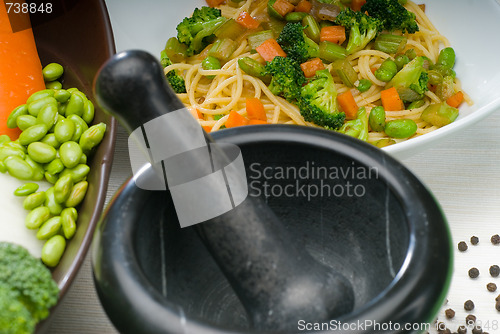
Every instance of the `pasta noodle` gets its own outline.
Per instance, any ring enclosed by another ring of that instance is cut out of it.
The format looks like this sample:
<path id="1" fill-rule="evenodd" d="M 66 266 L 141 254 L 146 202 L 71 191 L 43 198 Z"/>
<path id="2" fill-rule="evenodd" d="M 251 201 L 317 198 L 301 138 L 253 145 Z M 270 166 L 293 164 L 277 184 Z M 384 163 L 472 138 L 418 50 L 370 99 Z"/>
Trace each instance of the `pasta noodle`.
<path id="1" fill-rule="evenodd" d="M 246 116 L 245 104 L 246 98 L 255 97 L 261 100 L 267 115 L 268 123 L 293 124 L 311 126 L 318 126 L 304 120 L 297 106 L 272 93 L 264 82 L 257 78 L 248 75 L 239 68 L 237 60 L 242 57 L 249 57 L 264 63 L 259 53 L 252 53 L 247 39 L 243 37 L 238 41 L 240 44 L 229 60 L 219 70 L 203 70 L 201 63 L 206 56 L 206 51 L 186 59 L 184 62 L 170 65 L 164 69 L 166 73 L 176 69 L 185 79 L 187 93 L 178 95 L 182 102 L 190 109 L 196 109 L 201 113 L 200 124 L 214 132 L 223 127 L 230 111 L 235 111 Z M 338 94 L 350 89 L 359 107 L 365 107 L 368 113 L 372 108 L 381 104 L 380 97 L 386 83 L 377 79 L 373 71 L 380 66 L 385 59 L 393 57 L 389 54 L 372 49 L 369 43 L 367 48 L 349 55 L 347 59 L 353 66 L 359 77 L 370 80 L 373 85 L 365 92 L 361 93 L 355 88 L 349 88 L 332 72 Z M 437 61 L 439 53 L 442 48 L 450 46 L 448 39 L 439 33 L 420 7 L 411 1 L 404 6 L 416 15 L 419 31 L 414 34 L 407 34 L 407 43 L 405 49 L 414 49 L 419 56 L 426 56 L 433 62 Z M 434 92 L 426 91 L 423 106 L 410 110 L 386 111 L 386 120 L 405 118 L 414 120 L 419 128 L 414 136 L 423 135 L 438 128 L 420 119 L 421 112 L 430 104 L 442 102 Z M 219 7 L 223 16 L 236 19 L 241 11 L 247 11 L 254 17 L 262 17 L 266 10 L 267 1 L 245 0 L 237 8 L 224 4 Z M 387 137 L 383 132 L 370 131 L 368 141 L 372 142 Z M 454 79 L 455 90 L 461 90 L 460 80 Z M 472 104 L 470 97 L 464 94 L 465 103 Z M 332 63 L 325 66 L 332 71 Z M 214 76 L 210 80 L 207 76 Z"/>

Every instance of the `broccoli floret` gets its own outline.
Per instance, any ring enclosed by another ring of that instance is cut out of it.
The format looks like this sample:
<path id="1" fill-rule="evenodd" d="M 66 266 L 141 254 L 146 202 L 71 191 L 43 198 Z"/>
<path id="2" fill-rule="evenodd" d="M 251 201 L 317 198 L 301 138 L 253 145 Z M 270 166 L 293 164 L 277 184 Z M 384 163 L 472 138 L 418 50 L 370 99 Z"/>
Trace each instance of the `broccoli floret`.
<path id="1" fill-rule="evenodd" d="M 170 71 L 165 75 L 167 80 L 174 91 L 175 92 L 180 94 L 181 93 L 186 93 L 186 89 L 185 82 L 184 78 L 178 74 L 176 70 L 171 70 L 173 71 Z M 167 55 L 165 51 L 162 51 L 161 54 L 160 60 L 163 67 L 164 69 L 168 66 L 172 65 L 172 62 Z"/>
<path id="2" fill-rule="evenodd" d="M 390 31 L 399 30 L 403 32 L 414 33 L 420 30 L 417 23 L 415 14 L 409 11 L 397 0 L 367 0 L 365 4 L 361 8 L 362 13 L 366 11 L 369 15 L 382 21 L 383 29 Z"/>
<path id="3" fill-rule="evenodd" d="M 203 6 L 203 7 L 195 9 L 192 16 L 184 18 L 182 22 L 177 25 L 177 37 L 178 41 L 187 45 L 188 47 L 186 52 L 187 56 L 191 56 L 200 52 L 209 44 L 208 40 L 219 26 L 227 20 L 226 18 L 222 17 L 220 9 Z"/>
<path id="4" fill-rule="evenodd" d="M 348 43 L 346 49 L 349 54 L 351 54 L 364 48 L 371 40 L 375 38 L 382 27 L 382 23 L 378 18 L 371 17 L 360 11 L 355 11 L 349 8 L 344 8 L 335 19 L 336 23 L 343 26 L 348 30 L 349 36 Z"/>
<path id="5" fill-rule="evenodd" d="M 421 56 L 415 58 L 403 67 L 388 83 L 387 88 L 395 87 L 402 100 L 406 102 L 410 102 L 422 99 L 428 88 L 427 84 L 429 79 L 428 75 L 424 68 L 425 58 Z"/>
<path id="6" fill-rule="evenodd" d="M 277 39 L 278 42 L 287 56 L 295 60 L 299 63 L 302 63 L 311 58 L 317 57 L 319 54 L 319 46 L 313 41 L 305 35 L 303 26 L 299 23 L 293 23 L 291 22 L 286 24 Z"/>
<path id="7" fill-rule="evenodd" d="M 49 315 L 49 309 L 56 304 L 58 299 L 59 289 L 56 283 L 52 278 L 50 270 L 44 266 L 40 259 L 34 257 L 24 248 L 18 245 L 6 242 L 0 242 L 0 333 L 32 333 L 29 330 L 39 321 L 45 318 Z M 7 307 L 3 306 L 11 305 Z"/>
<path id="8" fill-rule="evenodd" d="M 276 56 L 272 61 L 267 63 L 265 67 L 266 71 L 265 75 L 269 73 L 272 77 L 271 81 L 268 87 L 273 94 L 283 96 L 287 101 L 293 102 L 298 98 L 299 98 L 302 85 L 306 83 L 306 80 L 303 72 L 300 67 L 299 63 L 289 57 L 284 57 Z"/>
<path id="9" fill-rule="evenodd" d="M 344 123 L 344 125 L 337 131 L 339 132 L 356 138 L 367 142 L 368 136 L 368 118 L 365 107 L 360 107 L 357 113 L 356 119 L 350 120 Z"/>
<path id="10" fill-rule="evenodd" d="M 345 119 L 345 113 L 338 110 L 336 99 L 337 93 L 334 81 L 328 69 L 324 69 L 316 72 L 315 78 L 308 82 L 301 90 L 301 95 L 299 103 L 300 111 L 305 120 L 332 130 L 338 129 L 343 123 Z"/>

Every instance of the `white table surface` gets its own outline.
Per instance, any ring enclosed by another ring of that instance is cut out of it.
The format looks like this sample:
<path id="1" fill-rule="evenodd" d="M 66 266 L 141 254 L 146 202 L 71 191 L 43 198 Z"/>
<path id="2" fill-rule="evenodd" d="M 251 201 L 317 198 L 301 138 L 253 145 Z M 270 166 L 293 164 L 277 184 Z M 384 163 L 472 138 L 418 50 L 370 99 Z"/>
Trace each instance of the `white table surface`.
<path id="1" fill-rule="evenodd" d="M 492 115 L 463 132 L 452 136 L 428 150 L 403 161 L 405 165 L 419 177 L 429 188 L 440 202 L 449 222 L 452 233 L 455 252 L 455 269 L 448 297 L 448 304 L 444 306 L 439 315 L 440 320 L 444 319 L 444 309 L 451 308 L 456 311 L 455 319 L 447 323 L 452 330 L 465 323 L 466 313 L 463 308 L 463 303 L 468 299 L 472 299 L 477 306 L 473 313 L 486 325 L 486 321 L 500 325 L 500 313 L 494 309 L 494 299 L 500 292 L 488 292 L 485 285 L 489 282 L 495 282 L 500 288 L 500 278 L 492 278 L 487 271 L 492 264 L 500 264 L 500 246 L 493 246 L 490 241 L 491 236 L 500 232 L 500 111 Z M 116 333 L 102 309 L 95 292 L 89 256 L 85 262 L 72 286 L 54 315 L 49 332 L 50 334 L 105 333 Z M 127 179 L 131 172 L 129 165 L 125 131 L 120 127 L 118 134 L 114 162 L 109 185 L 108 198 L 112 196 L 119 186 Z M 481 273 L 478 279 L 471 281 L 466 272 L 473 266 L 477 267 Z M 469 248 L 467 252 L 462 253 L 457 250 L 456 244 L 463 240 L 468 242 Z M 472 235 L 480 237 L 480 243 L 476 246 L 471 246 L 469 240 Z M 484 329 L 490 333 L 500 333 L 499 329 Z"/>

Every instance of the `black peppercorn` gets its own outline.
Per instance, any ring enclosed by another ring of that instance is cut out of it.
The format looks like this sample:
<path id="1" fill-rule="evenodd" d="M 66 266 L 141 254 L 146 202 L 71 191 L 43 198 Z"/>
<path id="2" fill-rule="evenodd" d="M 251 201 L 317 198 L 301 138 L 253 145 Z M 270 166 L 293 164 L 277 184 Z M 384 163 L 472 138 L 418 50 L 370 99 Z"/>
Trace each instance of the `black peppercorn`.
<path id="1" fill-rule="evenodd" d="M 479 238 L 476 236 L 472 236 L 470 240 L 472 245 L 477 245 L 479 242 Z"/>
<path id="2" fill-rule="evenodd" d="M 467 332 L 467 327 L 465 326 L 460 326 L 459 328 L 458 326 L 457 333 L 460 334 L 466 334 Z"/>
<path id="3" fill-rule="evenodd" d="M 490 275 L 493 277 L 498 277 L 500 274 L 500 267 L 497 265 L 492 265 L 489 269 Z"/>
<path id="4" fill-rule="evenodd" d="M 497 301 L 495 306 L 496 310 L 500 312 L 500 301 Z"/>
<path id="5" fill-rule="evenodd" d="M 474 268 L 471 268 L 468 272 L 470 278 L 477 278 L 479 275 L 479 270 L 477 268 L 473 267 Z"/>
<path id="6" fill-rule="evenodd" d="M 472 334 L 482 334 L 483 332 L 481 327 L 477 326 L 475 326 L 472 330 Z"/>
<path id="7" fill-rule="evenodd" d="M 475 306 L 472 300 L 467 300 L 464 304 L 464 308 L 466 311 L 470 311 L 474 309 Z"/>
<path id="8" fill-rule="evenodd" d="M 452 309 L 447 309 L 445 312 L 445 314 L 446 318 L 451 319 L 455 317 L 455 311 Z"/>
<path id="9" fill-rule="evenodd" d="M 491 292 L 495 292 L 497 289 L 497 285 L 494 283 L 488 283 L 487 286 L 487 290 Z"/>
<path id="10" fill-rule="evenodd" d="M 466 319 L 466 323 L 467 325 L 471 325 L 475 323 L 476 321 L 476 317 L 474 315 L 470 314 L 468 315 L 467 315 Z"/>
<path id="11" fill-rule="evenodd" d="M 466 251 L 468 248 L 467 244 L 465 243 L 467 242 L 462 241 L 458 243 L 458 250 L 462 252 Z"/>
<path id="12" fill-rule="evenodd" d="M 492 236 L 491 239 L 492 244 L 496 245 L 500 244 L 500 235 L 498 234 L 496 234 Z"/>

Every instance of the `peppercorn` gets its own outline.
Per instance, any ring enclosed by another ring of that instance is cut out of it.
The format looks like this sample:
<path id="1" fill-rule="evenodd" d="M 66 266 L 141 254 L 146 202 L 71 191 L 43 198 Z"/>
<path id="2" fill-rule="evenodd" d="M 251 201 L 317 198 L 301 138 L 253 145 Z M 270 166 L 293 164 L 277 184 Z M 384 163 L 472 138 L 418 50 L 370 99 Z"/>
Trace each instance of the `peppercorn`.
<path id="1" fill-rule="evenodd" d="M 500 301 L 500 295 L 498 295 L 495 299 L 495 301 L 498 301 L 496 302 Z"/>
<path id="2" fill-rule="evenodd" d="M 467 300 L 464 304 L 464 308 L 466 311 L 470 311 L 474 309 L 475 306 L 472 300 Z"/>
<path id="3" fill-rule="evenodd" d="M 468 315 L 467 315 L 466 319 L 466 323 L 467 325 L 471 325 L 475 323 L 476 321 L 476 317 L 474 315 L 470 314 Z"/>
<path id="4" fill-rule="evenodd" d="M 467 242 L 462 241 L 458 243 L 458 250 L 462 252 L 466 251 L 468 248 L 467 244 L 465 243 Z"/>
<path id="5" fill-rule="evenodd" d="M 497 285 L 494 283 L 488 283 L 487 286 L 487 290 L 491 292 L 495 292 L 497 289 Z"/>
<path id="6" fill-rule="evenodd" d="M 496 245 L 500 244 L 500 235 L 498 234 L 496 234 L 492 236 L 491 239 L 492 244 Z"/>
<path id="7" fill-rule="evenodd" d="M 497 301 L 495 306 L 496 310 L 500 312 L 500 301 Z"/>
<path id="8" fill-rule="evenodd" d="M 455 315 L 455 311 L 454 310 L 450 308 L 450 309 L 445 310 L 445 314 L 446 318 L 450 319 L 454 318 Z"/>
<path id="9" fill-rule="evenodd" d="M 472 330 L 472 334 L 482 334 L 483 332 L 481 327 L 479 326 L 475 326 Z"/>
<path id="10" fill-rule="evenodd" d="M 471 268 L 468 272 L 470 278 L 477 278 L 479 275 L 479 270 L 477 268 L 473 267 L 474 268 Z"/>
<path id="11" fill-rule="evenodd" d="M 489 269 L 490 275 L 493 277 L 498 277 L 500 274 L 500 267 L 497 265 L 492 265 Z"/>
<path id="12" fill-rule="evenodd" d="M 479 238 L 476 236 L 472 236 L 470 240 L 472 245 L 477 245 L 479 242 Z"/>
<path id="13" fill-rule="evenodd" d="M 465 326 L 460 326 L 459 328 L 458 326 L 457 333 L 458 334 L 466 334 L 467 332 L 467 327 Z"/>

